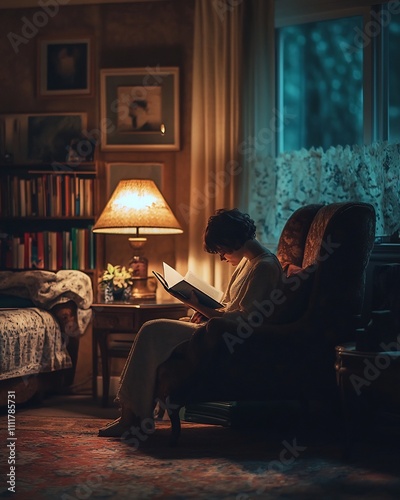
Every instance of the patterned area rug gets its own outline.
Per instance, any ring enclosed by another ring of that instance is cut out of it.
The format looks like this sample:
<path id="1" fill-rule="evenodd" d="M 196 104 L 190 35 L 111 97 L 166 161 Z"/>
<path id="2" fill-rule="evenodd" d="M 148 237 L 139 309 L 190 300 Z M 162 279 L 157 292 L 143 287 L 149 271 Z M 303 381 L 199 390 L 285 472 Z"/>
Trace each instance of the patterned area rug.
<path id="1" fill-rule="evenodd" d="M 168 448 L 169 421 L 158 422 L 154 433 L 149 429 L 140 430 L 128 443 L 117 439 L 97 437 L 97 429 L 107 422 L 101 419 L 57 417 L 50 420 L 40 417 L 17 415 L 15 456 L 16 464 L 16 494 L 8 491 L 7 477 L 10 467 L 7 463 L 11 452 L 7 446 L 7 429 L 5 417 L 1 416 L 1 465 L 0 498 L 39 500 L 124 499 L 223 499 L 245 500 L 250 499 L 370 499 L 398 499 L 400 492 L 400 467 L 398 443 L 391 445 L 389 441 L 357 443 L 351 460 L 343 460 L 339 443 L 335 437 L 315 428 L 300 432 L 248 430 L 247 431 L 193 423 L 184 423 L 179 447 Z"/>

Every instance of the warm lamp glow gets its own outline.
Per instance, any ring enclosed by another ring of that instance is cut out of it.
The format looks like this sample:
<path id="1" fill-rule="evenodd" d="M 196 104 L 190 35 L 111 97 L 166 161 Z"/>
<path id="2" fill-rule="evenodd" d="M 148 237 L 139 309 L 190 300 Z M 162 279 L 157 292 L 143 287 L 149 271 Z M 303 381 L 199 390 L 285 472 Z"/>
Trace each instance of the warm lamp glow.
<path id="1" fill-rule="evenodd" d="M 141 235 L 162 234 L 178 234 L 184 232 L 163 196 L 153 181 L 145 179 L 132 179 L 120 181 L 93 228 L 93 232 L 105 234 L 123 234 L 130 235 L 129 243 L 134 253 L 129 264 L 132 270 L 134 283 L 131 297 L 141 299 L 148 298 L 155 299 L 155 288 L 149 289 L 147 277 L 148 261 L 143 254 L 143 248 L 146 243 L 146 238 L 140 237 Z"/>
<path id="2" fill-rule="evenodd" d="M 143 235 L 156 234 L 178 234 L 183 232 L 181 227 L 160 191 L 152 180 L 142 179 L 131 179 L 129 180 L 121 180 L 118 185 L 93 228 L 93 232 L 107 234 L 128 234 L 138 236 L 139 234 Z"/>

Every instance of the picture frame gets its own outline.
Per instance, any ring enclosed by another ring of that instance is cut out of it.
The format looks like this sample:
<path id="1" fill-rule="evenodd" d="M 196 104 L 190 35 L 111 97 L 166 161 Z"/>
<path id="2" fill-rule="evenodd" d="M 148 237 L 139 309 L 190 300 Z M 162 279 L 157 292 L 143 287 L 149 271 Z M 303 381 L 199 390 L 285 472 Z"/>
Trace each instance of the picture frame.
<path id="1" fill-rule="evenodd" d="M 148 151 L 152 150 L 175 151 L 180 149 L 179 104 L 179 67 L 156 67 L 138 68 L 104 69 L 100 70 L 101 116 L 101 150 L 106 151 Z"/>
<path id="2" fill-rule="evenodd" d="M 38 80 L 37 85 L 39 97 L 75 97 L 79 96 L 84 97 L 88 97 L 93 95 L 93 62 L 92 58 L 93 46 L 92 37 L 59 37 L 61 38 L 41 39 L 38 40 Z"/>
<path id="3" fill-rule="evenodd" d="M 67 162 L 72 141 L 81 140 L 87 129 L 87 114 L 82 112 L 61 112 L 57 113 L 44 113 L 0 115 L 0 136 L 1 142 L 0 151 L 2 160 L 6 159 L 7 163 L 22 164 L 33 164 L 38 163 Z"/>

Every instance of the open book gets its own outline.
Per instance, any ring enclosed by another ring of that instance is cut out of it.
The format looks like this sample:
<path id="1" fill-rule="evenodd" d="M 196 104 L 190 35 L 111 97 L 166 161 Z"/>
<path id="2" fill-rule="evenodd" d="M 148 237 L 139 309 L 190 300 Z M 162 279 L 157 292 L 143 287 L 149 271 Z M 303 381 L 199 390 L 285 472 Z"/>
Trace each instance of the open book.
<path id="1" fill-rule="evenodd" d="M 192 291 L 194 291 L 200 303 L 205 306 L 215 309 L 223 307 L 223 304 L 220 303 L 223 293 L 196 276 L 192 272 L 188 271 L 184 277 L 173 268 L 164 262 L 163 263 L 163 272 L 164 276 L 157 272 L 153 271 L 153 273 L 167 291 L 175 297 L 181 300 L 189 299 Z"/>

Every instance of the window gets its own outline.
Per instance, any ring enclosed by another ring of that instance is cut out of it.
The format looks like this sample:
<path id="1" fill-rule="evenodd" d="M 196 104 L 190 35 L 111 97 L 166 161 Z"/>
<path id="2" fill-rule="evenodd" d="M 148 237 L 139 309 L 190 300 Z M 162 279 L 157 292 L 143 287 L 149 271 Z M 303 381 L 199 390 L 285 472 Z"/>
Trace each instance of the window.
<path id="1" fill-rule="evenodd" d="M 339 0 L 337 11 L 328 15 L 323 11 L 304 14 L 302 18 L 286 15 L 285 22 L 279 22 L 276 31 L 277 61 L 277 106 L 279 113 L 284 119 L 277 133 L 278 152 L 314 147 L 326 149 L 331 146 L 369 143 L 374 140 L 387 140 L 400 143 L 400 65 L 398 61 L 398 48 L 400 44 L 400 2 L 386 2 L 381 5 L 371 5 L 358 10 L 356 1 L 347 2 L 346 9 L 344 3 Z M 287 12 L 296 10 L 295 3 L 287 0 L 285 4 Z M 281 15 L 284 10 L 281 5 L 280 10 Z"/>
<path id="2" fill-rule="evenodd" d="M 284 151 L 321 146 L 325 149 L 332 145 L 343 144 L 352 144 L 361 142 L 363 137 L 363 50 L 348 50 L 353 46 L 355 29 L 362 29 L 362 16 L 344 18 L 284 27 L 279 29 L 277 45 L 279 49 L 278 63 L 279 67 L 278 90 L 280 112 L 285 116 L 285 125 L 280 134 L 278 141 L 280 151 Z"/>

